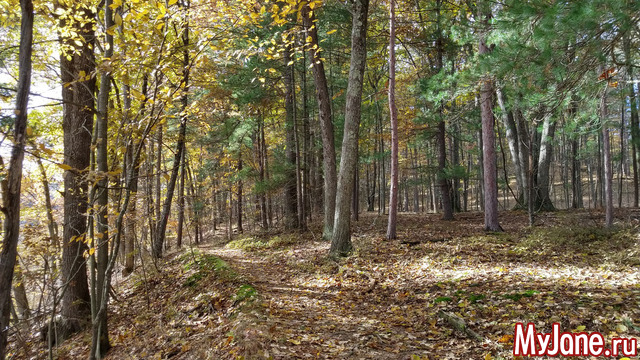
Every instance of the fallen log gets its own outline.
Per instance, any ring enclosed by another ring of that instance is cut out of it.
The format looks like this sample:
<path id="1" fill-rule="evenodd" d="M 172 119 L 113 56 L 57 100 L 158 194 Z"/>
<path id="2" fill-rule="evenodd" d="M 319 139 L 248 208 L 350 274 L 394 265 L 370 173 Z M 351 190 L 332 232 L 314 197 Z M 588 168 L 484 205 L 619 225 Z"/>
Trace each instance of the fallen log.
<path id="1" fill-rule="evenodd" d="M 476 332 L 469 328 L 465 321 L 461 318 L 451 313 L 446 312 L 442 310 L 438 311 L 438 316 L 445 320 L 448 323 L 457 330 L 463 333 L 467 336 L 479 342 L 484 342 L 484 338 Z"/>

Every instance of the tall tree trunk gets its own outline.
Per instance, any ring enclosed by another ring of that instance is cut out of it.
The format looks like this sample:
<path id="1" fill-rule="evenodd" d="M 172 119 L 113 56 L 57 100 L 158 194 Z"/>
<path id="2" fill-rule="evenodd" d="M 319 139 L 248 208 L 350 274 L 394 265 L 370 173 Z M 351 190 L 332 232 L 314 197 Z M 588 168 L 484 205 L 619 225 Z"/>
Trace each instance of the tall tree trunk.
<path id="1" fill-rule="evenodd" d="M 185 151 L 183 151 L 180 162 L 180 179 L 178 189 L 178 217 L 176 239 L 176 245 L 179 250 L 182 246 L 183 236 L 185 208 L 185 200 L 184 196 L 185 184 Z"/>
<path id="2" fill-rule="evenodd" d="M 550 211 L 554 211 L 555 208 L 550 198 L 549 184 L 550 178 L 550 167 L 553 149 L 553 142 L 555 134 L 556 122 L 551 120 L 551 116 L 545 116 L 543 123 L 543 127 L 540 142 L 537 171 L 537 179 L 536 210 Z"/>
<path id="3" fill-rule="evenodd" d="M 317 31 L 318 22 L 314 12 L 310 11 L 308 4 L 303 7 L 303 18 L 305 29 L 311 41 L 307 45 L 312 65 L 312 68 L 316 90 L 316 96 L 318 107 L 318 116 L 320 121 L 323 156 L 324 184 L 324 201 L 323 239 L 329 240 L 332 236 L 336 202 L 336 189 L 337 183 L 336 160 L 334 133 L 334 128 L 332 120 L 331 103 L 325 71 L 324 63 L 318 51 L 319 47 L 319 43 Z"/>
<path id="4" fill-rule="evenodd" d="M 492 81 L 488 78 L 482 79 L 481 98 L 482 136 L 483 140 L 484 196 L 484 206 L 485 222 L 484 229 L 487 231 L 503 231 L 498 220 L 498 205 L 497 172 L 495 146 L 494 119 L 492 108 L 493 103 L 492 98 L 493 86 Z M 480 14 L 486 30 L 492 15 L 487 2 L 485 2 L 483 11 Z M 486 32 L 481 37 L 479 43 L 479 55 L 488 54 L 490 51 L 486 43 Z"/>
<path id="5" fill-rule="evenodd" d="M 517 201 L 522 202 L 524 199 L 524 193 L 523 195 L 525 179 L 523 179 L 523 172 L 521 168 L 522 165 L 520 161 L 519 146 L 519 141 L 516 123 L 514 119 L 514 116 L 512 111 L 506 107 L 506 100 L 502 90 L 498 88 L 496 89 L 497 97 L 497 101 L 500 107 L 502 114 L 502 121 L 504 126 L 509 149 L 510 151 L 512 162 L 514 165 L 516 175 L 517 195 Z"/>
<path id="6" fill-rule="evenodd" d="M 157 222 L 156 233 L 156 237 L 152 249 L 152 254 L 154 258 L 161 258 L 163 247 L 165 240 L 166 227 L 170 213 L 173 195 L 178 174 L 183 151 L 185 151 L 185 144 L 186 130 L 188 115 L 186 111 L 188 104 L 189 80 L 190 69 L 189 50 L 189 26 L 186 14 L 185 21 L 182 31 L 183 51 L 183 78 L 182 82 L 183 86 L 181 103 L 182 109 L 178 138 L 171 176 L 167 188 L 167 192 L 161 216 Z M 189 5 L 185 3 L 185 12 L 188 11 Z"/>
<path id="7" fill-rule="evenodd" d="M 397 223 L 398 193 L 398 124 L 397 109 L 395 101 L 395 68 L 396 64 L 395 49 L 395 1 L 389 1 L 390 26 L 389 49 L 389 86 L 388 91 L 391 128 L 391 179 L 389 203 L 389 212 L 387 232 L 387 239 L 392 240 L 397 238 L 397 233 L 396 229 Z"/>
<path id="8" fill-rule="evenodd" d="M 630 117 L 631 139 L 630 150 L 632 155 L 633 183 L 634 190 L 633 201 L 633 207 L 639 207 L 639 186 L 638 155 L 638 150 L 640 146 L 640 128 L 637 104 L 637 99 L 633 74 L 634 67 L 631 60 L 631 47 L 628 35 L 624 40 L 624 47 L 626 62 L 626 68 L 629 81 L 628 88 L 628 92 L 630 108 Z"/>
<path id="9" fill-rule="evenodd" d="M 161 124 L 158 128 L 157 139 L 157 147 L 155 157 L 156 165 L 155 190 L 155 200 L 154 204 L 155 212 L 153 231 L 151 232 L 155 235 L 153 236 L 152 249 L 157 240 L 157 225 L 159 221 L 162 211 L 162 191 L 161 193 L 162 185 L 161 181 L 163 173 L 162 174 L 163 146 L 163 127 Z"/>
<path id="10" fill-rule="evenodd" d="M 612 186 L 613 182 L 612 165 L 609 132 L 608 124 L 607 93 L 607 88 L 605 88 L 601 101 L 600 107 L 603 144 L 604 177 L 604 186 L 605 190 L 603 195 L 605 199 L 605 227 L 610 228 L 613 224 L 613 193 Z"/>
<path id="11" fill-rule="evenodd" d="M 80 5 L 73 8 L 78 18 L 68 17 L 62 20 L 62 27 L 70 26 L 77 34 L 82 34 L 78 44 L 74 37 L 63 37 L 62 41 L 69 50 L 61 55 L 61 71 L 63 107 L 64 159 L 66 170 L 64 176 L 64 218 L 62 268 L 62 279 L 67 286 L 62 299 L 62 309 L 61 314 L 66 323 L 58 334 L 62 338 L 87 326 L 90 320 L 91 312 L 86 263 L 83 255 L 87 247 L 85 239 L 87 229 L 88 185 L 86 177 L 83 172 L 89 168 L 93 127 L 94 105 L 94 96 L 96 85 L 95 76 L 80 78 L 80 74 L 92 74 L 95 69 L 94 51 L 95 45 L 95 15 L 91 9 Z"/>
<path id="12" fill-rule="evenodd" d="M 237 198 L 237 225 L 238 233 L 243 233 L 243 183 L 241 177 L 241 175 L 243 168 L 242 154 L 239 151 L 238 157 L 238 161 L 237 168 L 239 177 L 238 181 Z"/>
<path id="13" fill-rule="evenodd" d="M 261 114 L 258 133 L 256 134 L 257 140 L 256 149 L 259 167 L 259 180 L 261 184 L 264 184 L 265 179 L 265 175 L 266 155 L 263 148 L 264 125 L 264 121 Z M 267 207 L 267 201 L 265 192 L 263 189 L 259 194 L 261 221 L 263 229 L 269 229 Z M 262 186 L 264 190 L 264 186 L 262 185 Z"/>
<path id="14" fill-rule="evenodd" d="M 284 54 L 283 58 L 284 64 L 284 72 L 283 76 L 285 88 L 285 108 L 286 116 L 285 120 L 286 142 L 286 180 L 284 192 L 285 200 L 284 209 L 285 215 L 284 222 L 285 228 L 290 229 L 298 228 L 299 224 L 298 218 L 297 197 L 296 154 L 295 150 L 296 146 L 294 132 L 295 111 L 294 94 L 295 89 L 294 78 L 294 68 L 292 62 L 291 44 L 289 43 L 284 46 Z"/>
<path id="15" fill-rule="evenodd" d="M 579 150 L 579 139 L 574 139 L 571 141 L 572 155 L 572 195 L 572 207 L 576 209 L 584 207 L 583 203 L 582 184 L 581 163 L 578 156 Z"/>
<path id="16" fill-rule="evenodd" d="M 96 122 L 97 140 L 96 161 L 99 177 L 96 196 L 97 204 L 96 218 L 95 218 L 97 238 L 96 246 L 96 278 L 95 291 L 96 297 L 92 302 L 93 307 L 92 312 L 92 344 L 89 359 L 103 358 L 111 346 L 109 341 L 107 323 L 107 313 L 99 311 L 103 302 L 107 303 L 109 299 L 101 298 L 102 293 L 110 294 L 102 289 L 107 288 L 111 285 L 104 282 L 109 258 L 108 205 L 108 155 L 107 151 L 108 139 L 108 117 L 109 97 L 111 89 L 111 73 L 103 72 L 100 78 L 100 85 L 97 100 L 97 117 Z M 107 29 L 114 25 L 111 4 L 111 0 L 106 0 L 104 4 L 104 21 Z M 104 59 L 111 59 L 113 55 L 113 35 L 106 31 Z"/>
<path id="17" fill-rule="evenodd" d="M 336 200 L 336 207 L 330 254 L 334 256 L 345 256 L 351 252 L 352 248 L 350 228 L 350 221 L 351 217 L 349 213 L 351 203 L 353 175 L 358 156 L 357 152 L 358 132 L 361 114 L 361 107 L 364 71 L 366 66 L 366 35 L 368 15 L 369 0 L 355 0 L 353 4 L 353 12 L 351 42 L 351 56 L 347 87 L 344 130 L 340 166 L 338 178 Z"/>
<path id="18" fill-rule="evenodd" d="M 438 182 L 440 189 L 441 200 L 443 212 L 443 220 L 453 220 L 453 210 L 450 187 L 446 174 L 446 127 L 444 119 L 444 104 L 440 101 L 438 105 L 438 120 L 439 118 L 437 140 L 438 138 Z M 440 29 L 441 16 L 440 14 L 441 0 L 436 0 L 437 31 L 436 48 L 436 69 L 439 73 L 443 69 L 444 41 L 441 28 Z"/>
<path id="19" fill-rule="evenodd" d="M 11 293 L 17 254 L 17 246 L 19 238 L 20 220 L 20 204 L 22 169 L 23 165 L 25 141 L 26 139 L 28 98 L 31 84 L 33 28 L 33 5 L 31 0 L 21 0 L 21 25 L 19 55 L 19 70 L 18 87 L 16 97 L 16 103 L 14 131 L 14 145 L 11 152 L 11 157 L 5 186 L 3 186 L 3 203 L 5 215 L 4 234 L 0 256 L 0 360 L 4 360 L 6 356 L 6 350 L 11 308 Z"/>

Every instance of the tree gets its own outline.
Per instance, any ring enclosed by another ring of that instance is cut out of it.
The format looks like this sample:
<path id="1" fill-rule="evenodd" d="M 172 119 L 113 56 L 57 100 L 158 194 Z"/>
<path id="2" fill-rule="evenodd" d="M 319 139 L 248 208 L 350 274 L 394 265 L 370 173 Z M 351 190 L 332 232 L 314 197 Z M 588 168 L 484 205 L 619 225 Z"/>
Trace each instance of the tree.
<path id="1" fill-rule="evenodd" d="M 62 15 L 60 15 L 61 27 L 71 29 L 61 37 L 62 51 L 60 65 L 62 84 L 64 147 L 64 218 L 62 266 L 62 279 L 66 286 L 62 299 L 62 309 L 61 314 L 65 322 L 57 335 L 63 338 L 86 327 L 89 322 L 91 313 L 90 304 L 91 300 L 88 285 L 86 263 L 83 256 L 87 248 L 86 240 L 87 230 L 88 190 L 87 173 L 89 169 L 94 115 L 94 96 L 96 85 L 95 77 L 91 76 L 95 69 L 94 49 L 95 45 L 95 15 L 91 8 L 79 3 L 60 8 Z M 74 37 L 69 34 L 79 34 Z"/>
<path id="2" fill-rule="evenodd" d="M 17 256 L 17 246 L 19 238 L 20 224 L 20 204 L 22 171 L 27 130 L 27 121 L 28 117 L 27 108 L 31 82 L 32 60 L 33 24 L 34 20 L 32 0 L 20 0 L 21 14 L 19 57 L 19 76 L 16 97 L 16 107 L 13 140 L 14 144 L 12 149 L 7 178 L 3 182 L 3 212 L 5 213 L 4 234 L 0 256 L 0 360 L 5 360 L 11 305 L 11 296 L 12 284 Z"/>
<path id="3" fill-rule="evenodd" d="M 497 172 L 495 146 L 494 119 L 492 108 L 493 104 L 492 98 L 493 86 L 491 79 L 487 76 L 481 81 L 481 97 L 480 101 L 482 122 L 483 160 L 484 188 L 484 206 L 485 222 L 484 227 L 486 231 L 491 231 L 498 232 L 503 231 L 498 221 L 498 195 L 496 173 Z M 491 15 L 491 11 L 488 2 L 484 1 L 479 7 L 481 22 L 487 30 Z M 486 32 L 482 32 L 479 41 L 479 55 L 485 55 L 491 51 L 486 43 L 487 36 Z"/>
<path id="4" fill-rule="evenodd" d="M 357 158 L 358 127 L 360 122 L 362 93 L 364 72 L 366 65 L 366 40 L 369 0 L 354 0 L 352 11 L 351 56 L 346 95 L 345 120 L 340 166 L 338 176 L 336 199 L 336 207 L 330 252 L 331 256 L 346 256 L 352 249 L 350 226 L 350 210 L 354 176 Z"/>
<path id="5" fill-rule="evenodd" d="M 389 87 L 388 91 L 390 118 L 391 122 L 391 180 L 388 223 L 387 232 L 387 239 L 392 240 L 397 238 L 396 228 L 398 204 L 398 115 L 395 100 L 395 82 L 396 78 L 395 74 L 396 68 L 395 41 L 395 0 L 389 0 L 390 29 L 389 46 Z"/>
<path id="6" fill-rule="evenodd" d="M 97 239 L 95 246 L 97 256 L 91 258 L 92 280 L 96 282 L 92 286 L 93 293 L 92 298 L 92 344 L 89 358 L 92 360 L 104 357 L 110 348 L 107 321 L 107 311 L 99 311 L 103 302 L 107 304 L 109 292 L 103 290 L 111 285 L 105 282 L 107 266 L 109 259 L 108 205 L 109 197 L 108 187 L 109 183 L 108 172 L 108 122 L 109 116 L 108 105 L 111 88 L 111 74 L 105 70 L 101 75 L 97 103 L 96 135 L 97 139 L 96 161 L 99 179 L 96 192 L 97 208 L 95 219 Z M 114 40 L 112 33 L 105 31 L 105 41 L 104 62 L 112 62 Z M 104 4 L 104 18 L 105 28 L 109 29 L 114 25 L 112 4 L 112 0 L 106 0 Z M 107 294 L 106 298 L 102 298 L 102 294 Z M 95 270 L 96 276 L 92 276 Z"/>
<path id="7" fill-rule="evenodd" d="M 182 158 L 182 152 L 185 151 L 185 143 L 188 114 L 187 115 L 190 66 L 189 45 L 189 28 L 188 17 L 189 3 L 187 0 L 184 5 L 185 17 L 181 34 L 183 49 L 183 64 L 182 79 L 180 87 L 182 91 L 181 100 L 181 109 L 178 139 L 170 178 L 167 187 L 167 193 L 161 215 L 157 222 L 156 233 L 152 249 L 152 254 L 154 258 L 161 258 L 164 244 L 167 224 L 170 214 L 173 196 Z M 157 145 L 161 148 L 161 143 Z"/>
<path id="8" fill-rule="evenodd" d="M 324 202 L 323 238 L 327 241 L 331 239 L 333 228 L 335 209 L 337 179 L 336 166 L 336 157 L 334 139 L 334 128 L 332 119 L 331 104 L 331 99 L 329 93 L 325 71 L 324 62 L 320 56 L 320 52 L 318 36 L 318 24 L 315 12 L 312 12 L 308 3 L 302 8 L 302 15 L 307 36 L 307 45 L 315 83 L 318 112 L 321 127 L 322 149 L 323 160 Z"/>
<path id="9" fill-rule="evenodd" d="M 608 83 L 605 83 L 605 88 L 602 95 L 600 105 L 600 121 L 602 129 L 603 147 L 604 176 L 605 176 L 604 180 L 605 216 L 605 226 L 609 229 L 613 224 L 613 191 L 612 187 L 613 183 L 613 179 L 611 155 L 611 150 L 609 132 L 609 128 L 607 122 L 608 115 L 607 102 L 607 95 Z"/>
<path id="10" fill-rule="evenodd" d="M 295 91 L 293 59 L 292 58 L 292 47 L 293 39 L 284 39 L 285 43 L 284 45 L 283 58 L 284 64 L 283 71 L 285 114 L 286 147 L 285 152 L 286 160 L 284 194 L 284 213 L 285 217 L 284 221 L 286 229 L 297 229 L 300 225 L 298 215 L 297 190 L 296 177 L 297 175 L 295 166 L 297 159 L 294 122 L 296 121 L 294 95 Z"/>

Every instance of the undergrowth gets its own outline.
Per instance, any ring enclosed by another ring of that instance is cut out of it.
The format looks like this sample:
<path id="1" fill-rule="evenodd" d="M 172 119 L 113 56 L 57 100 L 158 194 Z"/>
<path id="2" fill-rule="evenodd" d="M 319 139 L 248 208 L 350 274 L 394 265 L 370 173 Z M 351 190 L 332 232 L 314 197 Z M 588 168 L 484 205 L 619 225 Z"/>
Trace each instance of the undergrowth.
<path id="1" fill-rule="evenodd" d="M 298 239 L 294 235 L 291 234 L 287 235 L 278 235 L 271 237 L 268 239 L 263 239 L 255 237 L 248 237 L 234 240 L 226 244 L 226 248 L 233 249 L 238 249 L 248 251 L 255 251 L 263 249 L 281 249 L 292 245 L 298 242 Z"/>

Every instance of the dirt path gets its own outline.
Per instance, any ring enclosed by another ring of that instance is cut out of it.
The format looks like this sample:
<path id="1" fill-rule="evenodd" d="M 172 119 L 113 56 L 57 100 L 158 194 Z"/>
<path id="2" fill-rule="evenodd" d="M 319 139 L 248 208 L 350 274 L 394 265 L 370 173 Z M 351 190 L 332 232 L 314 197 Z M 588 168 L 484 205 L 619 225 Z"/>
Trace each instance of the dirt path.
<path id="1" fill-rule="evenodd" d="M 326 258 L 329 244 L 309 238 L 299 239 L 280 247 L 240 250 L 219 246 L 205 250 L 223 259 L 258 290 L 264 316 L 254 326 L 258 334 L 253 339 L 259 349 L 257 358 L 298 359 L 511 359 L 513 326 L 517 322 L 534 322 L 542 328 L 557 320 L 567 332 L 582 326 L 615 337 L 627 320 L 637 320 L 638 310 L 633 304 L 640 299 L 638 269 L 625 265 L 637 260 L 629 254 L 637 249 L 633 237 L 608 238 L 607 234 L 597 232 L 580 234 L 573 230 L 545 233 L 540 239 L 526 234 L 523 226 L 510 229 L 512 234 L 488 235 L 476 230 L 479 219 L 470 217 L 447 223 L 427 221 L 423 218 L 404 216 L 402 241 L 384 241 L 384 229 L 372 228 L 370 218 L 353 235 L 356 254 L 337 263 Z M 465 319 L 470 327 L 482 335 L 486 341 L 479 343 L 458 332 L 438 316 L 439 309 L 451 312 Z M 619 255 L 623 258 L 605 259 L 602 254 Z M 561 220 L 551 217 L 543 221 L 553 224 Z"/>
<path id="2" fill-rule="evenodd" d="M 222 258 L 254 285 L 267 305 L 269 353 L 277 359 L 294 358 L 347 359 L 407 359 L 412 355 L 427 354 L 431 348 L 425 340 L 425 324 L 410 317 L 410 311 L 398 309 L 390 311 L 404 313 L 404 321 L 389 323 L 389 312 L 371 294 L 378 282 L 363 273 L 348 272 L 329 277 L 303 271 L 323 266 L 317 262 L 328 251 L 328 243 L 313 243 L 286 251 L 280 251 L 269 257 L 262 257 L 253 252 L 215 248 L 212 253 Z M 326 259 L 323 269 L 329 273 L 338 271 L 338 266 L 330 264 Z M 349 281 L 341 281 L 344 277 L 349 278 L 360 277 Z"/>

